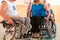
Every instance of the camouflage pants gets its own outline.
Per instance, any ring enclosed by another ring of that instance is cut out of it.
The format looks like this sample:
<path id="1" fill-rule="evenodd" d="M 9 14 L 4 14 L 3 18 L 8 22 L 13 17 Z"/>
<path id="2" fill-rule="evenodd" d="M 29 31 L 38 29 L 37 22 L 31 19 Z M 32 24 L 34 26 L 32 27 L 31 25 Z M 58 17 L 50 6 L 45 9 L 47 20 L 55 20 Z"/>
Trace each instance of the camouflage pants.
<path id="1" fill-rule="evenodd" d="M 18 31 L 16 32 L 19 34 L 23 34 L 23 35 L 27 33 L 32 27 L 30 24 L 30 18 L 28 17 L 13 17 L 12 19 L 16 21 L 19 21 L 20 23 L 18 27 L 17 28 Z"/>

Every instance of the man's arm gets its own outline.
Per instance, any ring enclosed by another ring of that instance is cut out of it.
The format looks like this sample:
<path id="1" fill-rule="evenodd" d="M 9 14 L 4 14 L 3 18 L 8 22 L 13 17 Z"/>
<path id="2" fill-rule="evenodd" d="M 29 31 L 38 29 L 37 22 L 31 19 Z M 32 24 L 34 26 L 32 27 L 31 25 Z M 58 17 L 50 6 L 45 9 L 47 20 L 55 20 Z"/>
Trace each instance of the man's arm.
<path id="1" fill-rule="evenodd" d="M 31 5 L 32 7 L 31 0 L 28 6 L 27 13 L 27 17 L 31 17 Z"/>
<path id="2" fill-rule="evenodd" d="M 53 15 L 53 18 L 55 18 L 54 12 L 52 15 Z"/>
<path id="3" fill-rule="evenodd" d="M 44 8 L 46 9 L 47 13 L 47 20 L 49 18 L 50 14 L 50 10 L 46 4 L 44 4 Z"/>
<path id="4" fill-rule="evenodd" d="M 51 12 L 54 19 L 54 13 L 52 9 L 51 8 Z"/>
<path id="5" fill-rule="evenodd" d="M 12 19 L 8 16 L 5 14 L 5 12 L 7 9 L 7 3 L 4 1 L 1 6 L 0 15 L 5 19 L 11 24 L 13 23 Z"/>

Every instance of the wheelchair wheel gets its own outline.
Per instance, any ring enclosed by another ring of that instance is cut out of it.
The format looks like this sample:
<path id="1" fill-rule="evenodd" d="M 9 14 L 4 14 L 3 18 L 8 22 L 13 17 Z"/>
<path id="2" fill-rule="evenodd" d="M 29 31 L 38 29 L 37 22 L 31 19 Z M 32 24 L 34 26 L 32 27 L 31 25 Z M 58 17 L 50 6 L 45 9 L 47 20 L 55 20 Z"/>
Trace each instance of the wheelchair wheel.
<path id="1" fill-rule="evenodd" d="M 52 34 L 56 34 L 56 26 L 55 19 L 53 20 L 50 19 L 49 22 L 50 20 L 51 28 Z"/>
<path id="2" fill-rule="evenodd" d="M 52 37 L 54 37 L 55 39 L 56 35 L 56 25 L 54 21 L 54 24 L 51 20 L 51 25 Z"/>
<path id="3" fill-rule="evenodd" d="M 4 22 L 2 23 L 4 27 L 6 28 L 5 33 L 3 38 L 3 40 L 7 40 L 9 38 L 10 40 L 14 40 L 17 33 L 17 28 L 20 25 L 21 22 L 20 21 L 16 21 L 16 24 L 14 24 L 11 26 L 9 24 L 6 23 L 4 24 Z M 12 27 L 11 29 L 10 27 Z M 10 33 L 11 35 L 9 35 Z M 8 27 L 9 27 L 9 28 Z M 7 37 L 8 36 L 8 37 Z"/>
<path id="4" fill-rule="evenodd" d="M 47 33 L 47 28 L 46 27 L 45 20 L 46 19 L 42 20 L 40 26 L 39 25 L 40 30 L 41 40 L 46 37 Z"/>
<path id="5" fill-rule="evenodd" d="M 52 27 L 52 33 L 56 34 L 56 24 L 53 24 Z"/>
<path id="6" fill-rule="evenodd" d="M 20 34 L 22 29 L 22 25 L 21 22 L 17 20 L 15 21 L 15 25 L 14 25 L 14 35 L 12 36 L 11 40 L 13 40 L 13 39 L 17 39 L 16 37 L 18 37 L 18 40 L 20 38 L 21 35 Z M 19 36 L 19 37 L 18 36 Z"/>
<path id="7" fill-rule="evenodd" d="M 13 40 L 14 37 L 16 32 L 15 29 L 16 31 L 16 27 L 12 27 L 12 29 L 6 29 L 5 32 L 3 39 L 3 40 L 7 40 L 9 38 L 11 40 Z"/>
<path id="8" fill-rule="evenodd" d="M 14 36 L 15 32 L 15 28 L 17 27 L 12 26 L 14 25 L 8 24 L 6 20 L 4 20 L 0 22 L 5 30 L 5 31 L 4 35 L 3 40 L 7 40 L 9 38 L 10 39 Z"/>
<path id="9" fill-rule="evenodd" d="M 14 28 L 14 31 L 12 36 L 10 40 L 14 40 L 16 33 L 16 27 L 18 26 L 14 25 L 13 24 Z"/>

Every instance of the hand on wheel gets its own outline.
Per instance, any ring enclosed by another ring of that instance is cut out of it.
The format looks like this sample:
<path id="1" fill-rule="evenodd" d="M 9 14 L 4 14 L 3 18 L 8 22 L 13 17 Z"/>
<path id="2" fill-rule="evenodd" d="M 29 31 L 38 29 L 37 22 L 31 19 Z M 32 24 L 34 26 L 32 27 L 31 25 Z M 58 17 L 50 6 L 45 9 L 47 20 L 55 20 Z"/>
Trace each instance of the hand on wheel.
<path id="1" fill-rule="evenodd" d="M 9 24 L 14 24 L 13 20 L 12 19 L 8 19 L 7 22 Z"/>

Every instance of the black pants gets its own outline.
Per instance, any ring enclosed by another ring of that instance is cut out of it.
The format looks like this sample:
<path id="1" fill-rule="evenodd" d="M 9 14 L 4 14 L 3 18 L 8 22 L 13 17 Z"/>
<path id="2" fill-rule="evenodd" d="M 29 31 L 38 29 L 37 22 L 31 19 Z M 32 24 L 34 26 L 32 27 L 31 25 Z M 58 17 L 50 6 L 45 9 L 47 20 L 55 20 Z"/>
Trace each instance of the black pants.
<path id="1" fill-rule="evenodd" d="M 45 17 L 33 16 L 31 18 L 31 23 L 32 27 L 31 32 L 34 33 L 38 33 L 40 30 L 39 26 L 41 23 L 41 22 L 44 18 Z"/>

